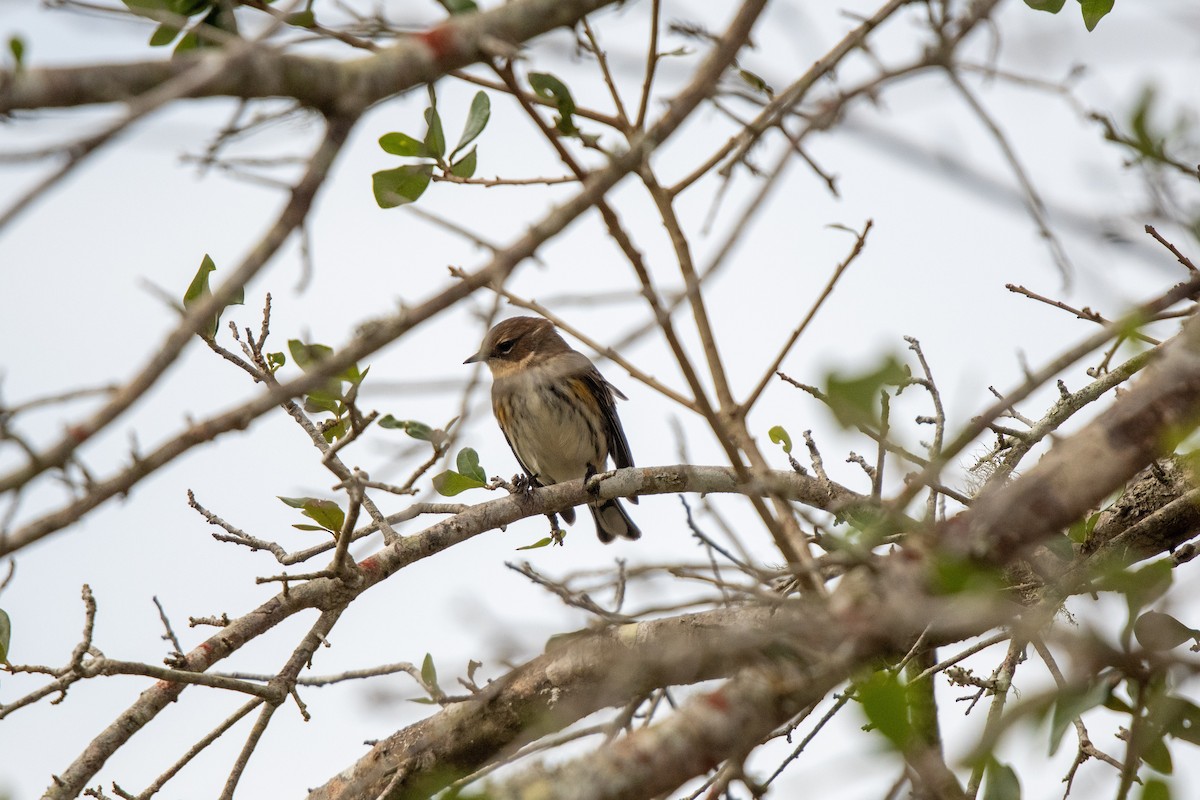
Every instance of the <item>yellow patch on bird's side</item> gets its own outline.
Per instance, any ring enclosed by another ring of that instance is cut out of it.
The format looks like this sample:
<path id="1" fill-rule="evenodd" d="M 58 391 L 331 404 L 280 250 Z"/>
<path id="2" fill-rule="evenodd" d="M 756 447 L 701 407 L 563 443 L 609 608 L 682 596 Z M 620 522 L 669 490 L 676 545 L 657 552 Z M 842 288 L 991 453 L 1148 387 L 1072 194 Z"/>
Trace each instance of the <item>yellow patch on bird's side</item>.
<path id="1" fill-rule="evenodd" d="M 572 397 L 590 406 L 590 410 L 594 412 L 600 411 L 600 405 L 599 400 L 587 382 L 581 378 L 573 377 L 566 380 Z"/>

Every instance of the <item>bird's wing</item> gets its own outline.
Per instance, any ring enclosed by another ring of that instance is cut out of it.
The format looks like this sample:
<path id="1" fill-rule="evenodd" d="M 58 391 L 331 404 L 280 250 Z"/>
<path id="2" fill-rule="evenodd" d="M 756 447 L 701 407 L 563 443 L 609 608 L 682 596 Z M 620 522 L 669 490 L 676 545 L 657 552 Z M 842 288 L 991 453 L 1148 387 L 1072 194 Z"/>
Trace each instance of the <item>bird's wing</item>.
<path id="1" fill-rule="evenodd" d="M 616 467 L 621 468 L 634 466 L 629 444 L 616 410 L 615 398 L 627 399 L 622 393 L 608 382 L 594 366 L 581 378 L 586 382 L 599 403 L 605 422 L 609 453 Z"/>

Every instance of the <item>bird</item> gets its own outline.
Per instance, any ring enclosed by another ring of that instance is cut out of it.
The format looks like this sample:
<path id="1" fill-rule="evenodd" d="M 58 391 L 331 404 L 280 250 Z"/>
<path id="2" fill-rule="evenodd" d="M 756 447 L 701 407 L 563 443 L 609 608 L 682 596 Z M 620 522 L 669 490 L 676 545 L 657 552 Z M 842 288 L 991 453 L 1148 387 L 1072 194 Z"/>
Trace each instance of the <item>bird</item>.
<path id="1" fill-rule="evenodd" d="M 615 407 L 616 398 L 628 399 L 605 379 L 587 356 L 571 348 L 548 319 L 518 315 L 500 322 L 487 332 L 478 351 L 462 363 L 484 362 L 492 374 L 492 406 L 496 420 L 531 487 L 540 487 L 588 477 L 603 471 L 610 456 L 617 469 L 634 466 L 630 448 Z M 600 541 L 608 543 L 618 538 L 637 540 L 642 533 L 616 498 L 588 503 Z M 574 507 L 558 512 L 569 525 L 575 523 Z"/>

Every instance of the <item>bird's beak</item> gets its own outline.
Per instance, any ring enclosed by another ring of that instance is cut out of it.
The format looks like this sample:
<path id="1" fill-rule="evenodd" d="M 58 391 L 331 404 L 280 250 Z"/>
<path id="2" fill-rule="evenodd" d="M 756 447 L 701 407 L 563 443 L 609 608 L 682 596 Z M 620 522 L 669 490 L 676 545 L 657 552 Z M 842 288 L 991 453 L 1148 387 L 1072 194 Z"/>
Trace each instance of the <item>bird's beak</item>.
<path id="1" fill-rule="evenodd" d="M 485 360 L 486 357 L 481 350 L 464 360 L 463 364 L 476 363 Z"/>

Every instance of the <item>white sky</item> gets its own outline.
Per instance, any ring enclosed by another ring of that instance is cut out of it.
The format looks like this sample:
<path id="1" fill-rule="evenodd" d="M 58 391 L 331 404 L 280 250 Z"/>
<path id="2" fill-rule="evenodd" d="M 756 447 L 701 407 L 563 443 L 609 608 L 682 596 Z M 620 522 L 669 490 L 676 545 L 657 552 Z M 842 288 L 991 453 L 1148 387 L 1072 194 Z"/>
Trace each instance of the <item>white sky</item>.
<path id="1" fill-rule="evenodd" d="M 856 105 L 846 129 L 809 139 L 809 153 L 840 181 L 838 199 L 804 165 L 794 163 L 707 296 L 736 393 L 748 392 L 853 241 L 832 226 L 876 222 L 866 250 L 782 369 L 799 380 L 818 384 L 827 370 L 870 366 L 885 350 L 905 354 L 904 334 L 921 339 L 955 428 L 1021 377 L 1020 353 L 1035 367 L 1091 332 L 1083 323 L 1005 291 L 1010 282 L 1110 315 L 1178 280 L 1182 271 L 1130 224 L 1114 221 L 1144 206 L 1138 176 L 1062 100 L 996 82 L 978 90 L 1038 185 L 1076 268 L 1066 288 L 1023 210 L 1007 201 L 1015 184 L 994 142 L 939 75 L 928 75 L 888 89 L 879 108 Z M 180 155 L 201 153 L 232 104 L 214 100 L 183 103 L 148 120 L 102 151 L 0 235 L 0 366 L 5 403 L 132 375 L 176 318 L 144 285 L 145 281 L 180 296 L 206 252 L 226 275 L 280 208 L 280 194 L 181 164 Z M 333 481 L 291 419 L 274 412 L 241 433 L 197 449 L 73 527 L 19 554 L 16 578 L 0 598 L 13 620 L 12 661 L 62 665 L 78 639 L 82 623 L 81 584 L 90 584 L 100 607 L 94 643 L 109 656 L 159 663 L 166 650 L 152 596 L 160 598 L 188 649 L 212 632 L 186 628 L 186 617 L 245 613 L 275 592 L 253 578 L 280 572 L 272 556 L 212 541 L 208 526 L 185 505 L 188 487 L 211 510 L 252 533 L 299 549 L 317 536 L 290 529 L 299 516 L 273 496 L 327 493 Z M 552 576 L 622 558 L 633 564 L 700 559 L 676 497 L 647 497 L 631 511 L 646 534 L 642 542 L 603 547 L 583 519 L 563 547 L 516 554 L 513 548 L 545 535 L 541 519 L 493 532 L 404 571 L 355 602 L 316 657 L 316 675 L 433 655 L 446 686 L 476 658 L 489 678 L 540 652 L 547 636 L 588 622 L 502 565 L 527 559 Z M 388 130 L 422 133 L 423 90 L 377 107 L 361 122 L 317 203 L 311 226 L 315 271 L 305 292 L 294 241 L 247 289 L 247 305 L 225 315 L 257 329 L 263 293 L 273 293 L 275 350 L 294 336 L 339 346 L 362 322 L 445 287 L 448 265 L 476 268 L 487 254 L 402 210 L 381 211 L 370 196 L 370 174 L 399 163 L 374 144 Z M 1077 94 L 1086 105 L 1122 119 L 1143 83 L 1161 86 L 1167 108 L 1196 103 L 1198 9 L 1186 0 L 1123 3 L 1089 35 L 1072 6 L 1054 18 L 1010 2 L 998 16 L 1001 66 L 1055 81 L 1085 63 Z M 291 706 L 279 711 L 241 784 L 241 797 L 295 796 L 363 755 L 363 745 L 429 713 L 429 707 L 399 701 L 421 693 L 407 676 L 303 692 L 314 721 L 304 724 Z M 146 685 L 142 678 L 110 678 L 77 684 L 62 705 L 37 704 L 0 723 L 0 796 L 33 797 Z M 487 305 L 483 295 L 371 358 L 363 406 L 440 425 L 458 412 L 458 391 L 414 392 L 426 382 L 465 384 L 481 330 L 468 311 Z M 249 380 L 195 342 L 156 390 L 84 453 L 90 468 L 104 476 L 124 461 L 131 431 L 147 450 L 193 418 L 230 407 L 256 392 Z M 144 47 L 149 26 L 0 0 L 0 36 L 23 35 L 32 67 L 161 57 Z M 543 301 L 636 287 L 635 278 L 591 213 L 520 269 L 509 288 Z M 873 3 L 802 3 L 774 3 L 742 63 L 779 89 L 831 46 Z M 136 792 L 243 700 L 192 688 L 113 759 L 99 777 Z M 853 708 L 780 785 L 840 799 L 878 797 L 897 774 L 893 758 L 874 756 Z M 722 463 L 721 453 L 702 425 L 612 365 L 600 367 L 631 399 L 619 408 L 639 465 L 678 463 L 677 418 L 695 463 Z M 418 204 L 504 245 L 572 189 L 477 188 L 434 185 Z M 833 477 L 858 489 L 866 485 L 859 468 L 841 463 L 848 450 L 871 453 L 863 440 L 839 434 L 826 411 L 794 390 L 774 383 L 750 420 L 765 447 L 769 426 L 814 430 Z M 560 175 L 563 171 L 515 106 L 494 94 L 492 122 L 479 141 L 479 176 Z M 706 264 L 756 183 L 743 170 L 722 202 L 713 232 L 702 231 L 718 185 L 706 179 L 679 203 L 700 264 Z M 88 133 L 108 111 L 53 111 L 0 125 L 0 153 L 20 151 Z M 648 201 L 630 179 L 613 201 L 663 286 L 678 286 L 670 248 Z M 599 34 L 626 78 L 626 102 L 635 103 L 647 2 L 596 16 Z M 705 110 L 654 161 L 668 183 L 686 173 L 733 131 L 717 111 Z M 165 796 L 215 796 L 245 737 L 246 722 L 190 765 Z M 583 104 L 600 95 L 591 63 L 572 60 L 569 39 L 560 32 L 532 46 L 533 68 L 556 72 Z M 555 309 L 600 341 L 616 341 L 646 318 L 640 304 L 558 303 Z M 347 456 L 380 480 L 401 479 L 422 453 L 396 432 L 377 431 Z M 221 663 L 222 669 L 275 672 L 313 618 L 303 615 Z M 489 474 L 511 475 L 517 464 L 478 400 L 460 441 L 476 448 Z M 881 143 L 892 138 L 971 166 L 1010 194 L 975 194 L 929 163 L 914 163 Z M 307 153 L 316 126 L 289 120 L 237 147 L 236 155 L 276 156 Z M 652 334 L 627 350 L 627 357 L 677 389 L 685 387 L 662 341 Z M 448 138 L 456 138 L 474 88 L 443 80 L 438 93 Z M 83 406 L 23 418 L 21 430 L 36 442 L 52 441 Z M 920 29 L 900 20 L 873 42 L 887 62 L 913 51 Z M 0 201 L 5 207 L 46 168 L 2 164 Z M 1055 797 L 1074 748 L 1069 740 L 1026 798 Z M 24 500 L 18 519 L 31 519 L 62 501 L 63 490 L 49 484 Z M 638 590 L 631 607 L 699 590 L 658 581 Z M 916 393 L 902 408 L 907 444 L 929 434 L 908 422 L 929 407 Z M 1069 223 L 1111 221 L 1132 243 L 1114 244 Z M 0 700 L 11 701 L 42 679 L 0 674 Z M 697 59 L 664 62 L 661 93 L 676 88 Z M 709 5 L 667 1 L 663 19 L 702 18 Z M 755 152 L 757 164 L 772 164 L 781 145 L 777 134 Z M 838 75 L 849 86 L 871 69 L 860 57 Z M 757 532 L 742 503 L 722 502 L 731 519 Z M 1088 781 L 1110 777 L 1089 764 L 1074 791 L 1087 798 Z M 766 776 L 780 757 L 774 750 L 751 764 Z M 11 448 L 0 451 L 0 471 L 19 463 Z M 1097 745 L 1120 753 L 1119 742 L 1093 731 Z M 1046 404 L 1029 400 L 1021 410 L 1036 418 Z M 1064 376 L 1073 389 L 1087 380 L 1079 369 Z M 970 50 L 981 59 L 991 43 L 985 35 Z M 1195 243 L 1163 228 L 1185 251 Z M 399 20 L 409 3 L 385 6 Z M 694 346 L 686 314 L 675 316 Z"/>

